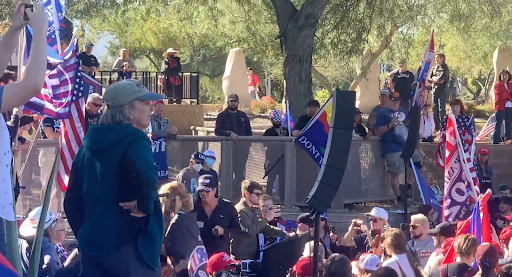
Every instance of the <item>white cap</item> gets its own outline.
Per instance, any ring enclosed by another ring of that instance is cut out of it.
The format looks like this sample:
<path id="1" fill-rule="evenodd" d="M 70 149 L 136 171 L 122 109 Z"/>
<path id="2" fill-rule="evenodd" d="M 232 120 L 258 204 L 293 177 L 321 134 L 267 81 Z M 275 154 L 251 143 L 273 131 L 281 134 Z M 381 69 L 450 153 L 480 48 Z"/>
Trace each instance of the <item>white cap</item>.
<path id="1" fill-rule="evenodd" d="M 41 212 L 42 208 L 41 207 L 37 207 L 29 213 L 28 217 L 24 220 L 19 229 L 19 232 L 21 236 L 26 237 L 31 237 L 36 235 L 38 223 L 41 216 Z M 49 211 L 47 211 L 46 220 L 45 219 L 44 229 L 48 228 L 53 222 L 57 217 L 57 215 Z"/>
<path id="2" fill-rule="evenodd" d="M 365 270 L 370 271 L 376 271 L 381 266 L 381 262 L 378 256 L 374 255 L 376 254 L 367 253 L 362 255 L 359 260 L 359 267 Z"/>
<path id="3" fill-rule="evenodd" d="M 205 150 L 203 153 L 204 156 L 209 157 L 214 157 L 212 158 L 216 159 L 216 154 L 213 150 L 207 149 L 209 150 Z"/>
<path id="4" fill-rule="evenodd" d="M 310 241 L 305 244 L 305 245 L 303 253 L 303 257 L 313 257 L 314 249 L 314 241 Z M 325 249 L 323 245 L 321 244 L 319 244 L 319 255 L 321 259 L 324 259 L 325 255 Z"/>
<path id="5" fill-rule="evenodd" d="M 371 211 L 370 213 L 366 213 L 366 216 L 371 216 L 383 219 L 387 222 L 389 218 L 387 211 L 382 208 L 378 207 L 374 207 Z"/>

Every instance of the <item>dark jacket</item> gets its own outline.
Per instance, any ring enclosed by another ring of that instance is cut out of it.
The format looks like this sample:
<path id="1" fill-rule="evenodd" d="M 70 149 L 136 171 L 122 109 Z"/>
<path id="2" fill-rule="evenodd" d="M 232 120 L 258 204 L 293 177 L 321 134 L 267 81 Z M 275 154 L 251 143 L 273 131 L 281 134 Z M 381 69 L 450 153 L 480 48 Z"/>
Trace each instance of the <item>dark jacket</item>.
<path id="1" fill-rule="evenodd" d="M 268 224 L 268 220 L 265 218 L 259 219 L 254 209 L 249 206 L 243 197 L 235 207 L 238 213 L 238 217 L 240 221 L 241 233 L 242 234 L 233 236 L 231 246 L 231 252 L 235 260 L 244 260 L 253 259 L 257 256 L 258 250 L 258 234 L 261 233 L 265 236 L 277 237 L 281 237 L 283 238 L 287 236 L 286 232 L 279 229 Z"/>
<path id="2" fill-rule="evenodd" d="M 446 63 L 441 64 L 443 65 L 436 65 L 433 67 L 429 77 L 431 79 L 434 77 L 438 77 L 440 82 L 441 81 L 443 82 L 441 83 L 435 83 L 432 85 L 434 94 L 441 94 L 446 93 L 446 88 L 450 79 L 449 73 L 449 69 Z"/>
<path id="3" fill-rule="evenodd" d="M 195 211 L 197 214 L 197 221 L 203 242 L 205 246 L 209 257 L 216 253 L 223 252 L 230 253 L 230 234 L 235 235 L 240 233 L 240 225 L 237 212 L 233 204 L 229 201 L 219 198 L 218 203 L 209 218 L 202 205 L 200 200 L 195 203 Z M 212 229 L 218 225 L 224 229 L 224 235 L 214 235 Z"/>
<path id="4" fill-rule="evenodd" d="M 476 163 L 476 167 L 477 175 L 480 185 L 480 189 L 481 193 L 485 193 L 485 192 L 489 187 L 492 191 L 492 186 L 493 172 L 492 168 L 489 166 L 487 162 L 486 163 L 485 171 L 484 170 L 480 164 L 481 163 Z M 484 175 L 485 172 L 485 176 Z"/>
<path id="5" fill-rule="evenodd" d="M 233 126 L 231 118 L 231 112 L 227 109 L 217 115 L 215 127 L 215 136 L 230 136 L 230 132 L 235 132 L 239 136 L 252 136 L 252 131 L 249 119 L 247 115 L 242 111 L 237 110 L 236 113 L 237 122 L 238 126 Z M 238 133 L 234 131 L 238 129 Z"/>
<path id="6" fill-rule="evenodd" d="M 105 256 L 114 254 L 125 245 L 136 242 L 140 253 L 147 264 L 156 270 L 160 266 L 159 255 L 163 240 L 163 218 L 157 192 L 157 170 L 155 166 L 150 141 L 143 131 L 127 125 L 97 125 L 90 128 L 83 140 L 82 145 L 73 161 L 68 187 L 64 201 L 64 208 L 70 225 L 78 241 L 79 247 L 82 255 L 97 256 Z M 118 203 L 136 200 L 138 210 L 147 215 L 141 218 L 131 216 L 129 210 L 124 210 Z"/>
<path id="7" fill-rule="evenodd" d="M 50 272 L 54 272 L 58 269 L 62 267 L 62 265 L 58 257 L 56 250 L 55 245 L 51 243 L 48 237 L 44 236 L 42 238 L 40 259 L 39 262 L 39 270 L 37 276 L 42 277 L 48 276 L 52 277 L 54 275 L 48 275 L 48 271 L 43 269 L 45 256 L 50 256 L 50 261 L 47 265 L 50 270 Z M 18 246 L 21 257 L 21 260 L 23 272 L 23 276 L 26 277 L 27 276 L 30 262 L 31 253 L 34 241 L 34 238 L 18 239 Z"/>

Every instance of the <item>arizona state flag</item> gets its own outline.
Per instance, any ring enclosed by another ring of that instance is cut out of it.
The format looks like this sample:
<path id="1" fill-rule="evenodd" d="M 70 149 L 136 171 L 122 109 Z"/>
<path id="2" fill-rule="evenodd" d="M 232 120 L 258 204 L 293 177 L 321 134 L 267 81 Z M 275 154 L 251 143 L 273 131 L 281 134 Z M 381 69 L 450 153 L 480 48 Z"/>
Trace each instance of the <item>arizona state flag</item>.
<path id="1" fill-rule="evenodd" d="M 9 263 L 5 257 L 0 253 L 0 276 L 5 277 L 19 277 L 19 276 L 16 271 Z"/>
<path id="2" fill-rule="evenodd" d="M 185 213 L 180 211 L 173 218 L 165 235 L 164 242 L 166 254 L 169 256 L 177 272 L 176 277 L 203 277 L 208 276 L 207 271 L 207 267 L 208 255 L 201 238 L 199 228 L 197 222 L 197 213 Z M 180 263 L 186 265 L 182 267 Z"/>

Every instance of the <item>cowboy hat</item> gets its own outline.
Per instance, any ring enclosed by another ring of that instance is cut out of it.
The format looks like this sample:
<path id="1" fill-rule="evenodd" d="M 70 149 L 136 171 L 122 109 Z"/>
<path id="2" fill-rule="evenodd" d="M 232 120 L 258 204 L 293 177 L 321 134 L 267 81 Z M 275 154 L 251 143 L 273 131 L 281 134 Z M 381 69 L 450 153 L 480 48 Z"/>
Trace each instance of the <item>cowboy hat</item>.
<path id="1" fill-rule="evenodd" d="M 173 48 L 168 48 L 167 51 L 163 54 L 164 58 L 167 54 L 171 53 L 174 53 L 179 54 L 179 51 L 178 51 Z"/>
<path id="2" fill-rule="evenodd" d="M 19 234 L 24 237 L 31 237 L 35 235 L 36 235 L 37 229 L 38 224 L 41 216 L 41 212 L 42 208 L 41 207 L 37 207 L 29 213 L 28 217 L 24 220 L 19 229 Z M 54 221 L 57 217 L 57 215 L 49 211 L 47 211 L 47 213 L 44 225 L 44 229 L 48 228 Z"/>

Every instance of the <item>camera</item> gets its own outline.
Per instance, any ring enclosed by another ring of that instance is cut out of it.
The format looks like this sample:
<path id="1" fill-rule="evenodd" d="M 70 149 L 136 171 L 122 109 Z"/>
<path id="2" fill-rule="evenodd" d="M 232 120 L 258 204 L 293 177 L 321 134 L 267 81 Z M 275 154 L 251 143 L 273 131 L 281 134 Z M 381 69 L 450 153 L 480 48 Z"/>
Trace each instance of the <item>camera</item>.
<path id="1" fill-rule="evenodd" d="M 242 260 L 238 262 L 228 265 L 226 269 L 230 277 L 231 276 L 258 276 L 258 275 L 262 268 L 262 266 L 260 262 L 252 260 Z"/>
<path id="2" fill-rule="evenodd" d="M 353 221 L 352 219 L 352 225 L 355 227 L 361 227 L 363 223 L 363 221 L 358 219 L 354 219 Z"/>

